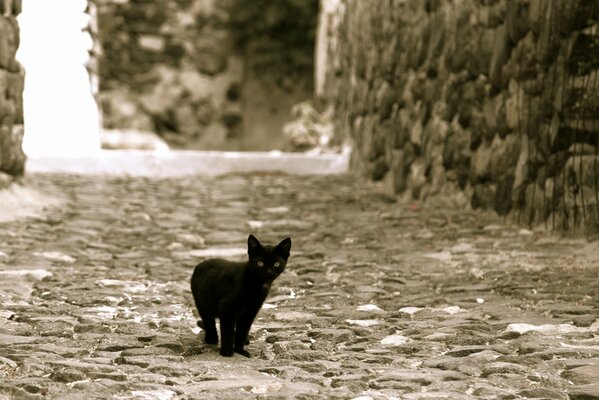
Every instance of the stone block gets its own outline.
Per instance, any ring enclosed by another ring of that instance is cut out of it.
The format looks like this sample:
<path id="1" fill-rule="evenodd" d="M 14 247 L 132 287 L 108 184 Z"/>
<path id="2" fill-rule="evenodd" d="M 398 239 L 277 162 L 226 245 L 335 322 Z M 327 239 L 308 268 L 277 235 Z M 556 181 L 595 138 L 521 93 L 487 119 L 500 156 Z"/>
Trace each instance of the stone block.
<path id="1" fill-rule="evenodd" d="M 474 45 L 473 52 L 468 55 L 467 68 L 472 77 L 477 77 L 482 74 L 488 74 L 490 68 L 493 55 L 496 35 L 496 31 L 493 29 L 488 29 L 480 30 L 480 29 L 474 32 L 475 39 L 473 40 Z"/>
<path id="2" fill-rule="evenodd" d="M 599 383 L 589 383 L 591 384 L 581 385 L 575 386 L 568 391 L 569 399 L 572 400 L 584 400 L 599 399 Z"/>
<path id="3" fill-rule="evenodd" d="M 421 121 L 417 120 L 413 124 L 410 131 L 410 142 L 414 145 L 419 147 L 422 146 L 423 126 Z"/>
<path id="4" fill-rule="evenodd" d="M 447 181 L 446 171 L 445 170 L 440 162 L 434 162 L 430 167 L 428 176 L 428 180 L 430 183 L 430 187 L 427 196 L 439 194 L 445 185 Z"/>
<path id="5" fill-rule="evenodd" d="M 555 178 L 550 178 L 545 181 L 543 185 L 537 185 L 541 189 L 544 196 L 544 206 L 547 211 L 550 212 L 557 210 L 561 200 L 564 194 L 563 188 Z"/>
<path id="6" fill-rule="evenodd" d="M 162 114 L 179 103 L 184 92 L 184 89 L 180 86 L 171 84 L 167 79 L 154 87 L 152 92 L 145 94 L 140 97 L 140 102 L 146 111 L 152 114 Z"/>
<path id="7" fill-rule="evenodd" d="M 382 156 L 386 153 L 387 141 L 392 139 L 387 134 L 389 130 L 388 128 L 389 124 L 380 124 L 379 121 L 374 118 L 373 120 L 374 128 L 373 126 L 372 140 L 370 144 L 369 157 L 370 161 L 375 160 Z"/>
<path id="8" fill-rule="evenodd" d="M 379 87 L 376 94 L 376 107 L 379 113 L 380 120 L 383 121 L 391 116 L 391 112 L 392 112 L 395 101 L 395 94 L 391 86 L 387 81 L 383 81 Z"/>
<path id="9" fill-rule="evenodd" d="M 22 0 L 12 0 L 12 15 L 14 16 L 18 16 L 22 11 Z"/>
<path id="10" fill-rule="evenodd" d="M 599 375 L 599 363 L 590 363 L 587 365 L 579 366 L 575 368 L 565 370 L 561 375 L 563 377 L 576 384 L 589 384 L 596 383 L 596 380 Z"/>
<path id="11" fill-rule="evenodd" d="M 597 17 L 597 13 L 594 1 L 580 0 L 553 0 L 553 5 L 560 13 L 560 32 L 566 36 L 575 31 L 584 29 L 590 18 Z"/>
<path id="12" fill-rule="evenodd" d="M 426 126 L 423 132 L 423 156 L 425 163 L 425 167 L 428 169 L 435 163 L 443 166 L 444 150 L 445 144 L 449 129 L 448 124 L 436 115 L 433 115 Z"/>
<path id="13" fill-rule="evenodd" d="M 493 51 L 490 64 L 489 73 L 489 78 L 494 87 L 498 89 L 504 89 L 507 83 L 503 78 L 502 73 L 503 67 L 509 59 L 511 49 L 508 42 L 508 37 L 506 25 L 501 25 L 496 29 L 493 47 Z"/>
<path id="14" fill-rule="evenodd" d="M 448 29 L 447 25 L 448 23 L 447 18 L 444 13 L 441 12 L 431 16 L 432 18 L 430 22 L 432 29 L 429 48 L 428 59 L 429 63 L 431 63 L 435 60 L 442 57 L 447 43 L 447 39 Z"/>
<path id="15" fill-rule="evenodd" d="M 530 30 L 529 13 L 530 0 L 511 0 L 506 3 L 506 26 L 509 39 L 510 39 L 511 43 L 518 43 L 526 34 Z"/>
<path id="16" fill-rule="evenodd" d="M 471 113 L 468 120 L 468 124 L 464 124 L 463 120 L 460 121 L 461 125 L 466 127 L 471 133 L 471 141 L 469 144 L 470 150 L 476 150 L 481 143 L 486 140 L 487 141 L 491 140 L 495 132 L 488 126 L 487 121 L 482 113 L 472 107 L 471 109 Z"/>
<path id="17" fill-rule="evenodd" d="M 407 179 L 410 163 L 411 161 L 410 156 L 407 151 L 403 150 L 393 150 L 391 157 L 391 176 L 393 187 L 394 193 L 399 194 L 403 192 L 407 187 Z"/>
<path id="18" fill-rule="evenodd" d="M 355 140 L 355 146 L 357 146 L 360 153 L 364 160 L 373 161 L 376 157 L 374 149 L 375 148 L 374 141 L 374 134 L 376 122 L 374 117 L 370 115 L 367 115 L 362 118 L 357 118 L 355 122 L 353 131 Z"/>
<path id="19" fill-rule="evenodd" d="M 164 37 L 156 35 L 149 35 L 146 34 L 138 36 L 138 46 L 143 49 L 147 51 L 154 52 L 158 53 L 163 52 L 166 46 L 166 41 Z"/>
<path id="20" fill-rule="evenodd" d="M 383 179 L 389 170 L 389 166 L 384 156 L 380 156 L 375 160 L 373 164 L 372 169 L 370 176 L 373 181 L 379 181 Z"/>
<path id="21" fill-rule="evenodd" d="M 228 64 L 228 60 L 226 55 L 219 52 L 201 52 L 203 53 L 198 53 L 194 56 L 194 60 L 195 64 L 200 72 L 207 75 L 212 76 L 222 73 L 226 70 Z"/>
<path id="22" fill-rule="evenodd" d="M 517 394 L 526 398 L 535 399 L 541 399 L 564 400 L 568 400 L 568 396 L 561 391 L 556 389 L 542 388 L 533 388 L 529 389 L 526 389 L 519 392 Z"/>
<path id="23" fill-rule="evenodd" d="M 393 147 L 397 149 L 403 147 L 405 143 L 409 140 L 409 135 L 411 120 L 409 114 L 406 109 L 401 109 L 398 113 L 395 119 L 395 122 L 393 126 L 394 130 L 394 136 Z"/>
<path id="24" fill-rule="evenodd" d="M 199 135 L 198 128 L 198 124 L 196 120 L 196 113 L 192 106 L 188 104 L 185 104 L 177 107 L 173 110 L 173 114 L 175 125 L 176 131 L 185 136 L 192 137 Z"/>
<path id="25" fill-rule="evenodd" d="M 521 141 L 520 151 L 514 172 L 514 186 L 515 188 L 519 187 L 524 184 L 527 180 L 529 175 L 529 141 L 525 139 Z"/>
<path id="26" fill-rule="evenodd" d="M 460 189 L 464 190 L 467 186 L 469 179 L 469 175 L 471 158 L 469 154 L 460 154 L 457 160 L 455 169 L 458 185 Z"/>
<path id="27" fill-rule="evenodd" d="M 488 179 L 490 172 L 490 168 L 491 160 L 493 149 L 490 144 L 485 142 L 473 153 L 471 164 L 470 177 L 471 182 L 475 183 L 481 181 Z"/>
<path id="28" fill-rule="evenodd" d="M 352 88 L 353 90 L 349 93 L 353 94 L 352 98 L 353 110 L 357 115 L 361 115 L 365 114 L 367 110 L 366 101 L 369 91 L 369 86 L 367 82 L 363 79 L 359 79 Z"/>
<path id="29" fill-rule="evenodd" d="M 5 121 L 5 124 L 22 124 L 23 116 L 22 94 L 24 85 L 24 77 L 22 74 L 12 73 L 0 69 L 0 95 L 0 109 L 0 122 Z"/>
<path id="30" fill-rule="evenodd" d="M 151 131 L 129 130 L 102 130 L 100 136 L 102 149 L 115 149 L 138 150 L 164 151 L 168 151 L 169 147 L 166 142 L 155 133 Z"/>
<path id="31" fill-rule="evenodd" d="M 481 208 L 482 209 L 490 209 L 493 207 L 495 200 L 495 194 L 494 188 L 490 185 L 479 184 L 475 185 L 471 200 L 471 207 L 475 209 Z"/>
<path id="32" fill-rule="evenodd" d="M 565 165 L 566 170 L 566 174 L 569 178 L 570 184 L 579 187 L 585 186 L 590 187 L 599 187 L 599 155 L 592 154 L 594 155 L 585 155 L 573 156 L 568 159 Z"/>
<path id="33" fill-rule="evenodd" d="M 574 37 L 573 42 L 568 49 L 568 61 L 569 59 L 568 68 L 569 72 L 574 75 L 583 75 L 595 70 L 599 67 L 599 62 L 595 56 L 597 49 L 599 46 L 599 35 L 591 31 L 578 32 Z"/>
<path id="34" fill-rule="evenodd" d="M 0 16 L 17 16 L 21 13 L 22 7 L 22 0 L 0 0 Z"/>
<path id="35" fill-rule="evenodd" d="M 446 60 L 446 66 L 451 72 L 456 73 L 460 72 L 467 68 L 469 61 L 473 55 L 473 49 L 467 45 L 476 41 L 476 33 L 469 21 L 470 19 L 470 11 L 463 10 L 455 22 L 455 36 L 453 45 L 448 54 Z"/>
<path id="36" fill-rule="evenodd" d="M 0 122 L 0 170 L 10 175 L 15 176 L 23 175 L 25 167 L 25 155 L 22 150 L 21 146 L 23 138 L 23 125 L 7 125 Z"/>
<path id="37" fill-rule="evenodd" d="M 568 149 L 575 143 L 585 143 L 594 146 L 599 145 L 599 133 L 597 130 L 599 126 L 599 120 L 595 121 L 590 119 L 586 120 L 567 120 L 558 127 L 553 126 L 551 138 L 552 138 L 551 147 L 552 151 L 559 151 Z"/>
<path id="38" fill-rule="evenodd" d="M 539 70 L 536 55 L 538 52 L 536 48 L 537 43 L 532 32 L 529 32 L 524 38 L 515 44 L 512 48 L 508 62 L 503 65 L 502 74 L 502 80 L 505 82 L 509 82 L 513 79 L 518 80 L 524 80 L 533 79 L 538 76 Z"/>
<path id="39" fill-rule="evenodd" d="M 512 174 L 519 158 L 520 153 L 521 141 L 519 134 L 510 134 L 503 140 L 496 136 L 491 146 L 491 155 L 489 165 L 489 174 L 492 180 L 496 182 L 503 178 L 507 174 Z"/>
<path id="40" fill-rule="evenodd" d="M 417 199 L 421 198 L 420 193 L 424 185 L 427 183 L 426 172 L 423 161 L 419 158 L 416 158 L 410 165 L 408 177 L 408 188 L 411 190 L 413 199 Z"/>
<path id="41" fill-rule="evenodd" d="M 514 184 L 514 178 L 511 174 L 500 179 L 495 193 L 494 206 L 494 210 L 500 215 L 507 215 L 512 208 L 512 191 Z"/>
<path id="42" fill-rule="evenodd" d="M 19 29 L 16 20 L 12 17 L 4 17 L 0 16 L 0 69 L 4 69 L 13 72 L 17 72 L 18 67 L 16 62 L 15 57 L 19 43 Z"/>
<path id="43" fill-rule="evenodd" d="M 505 22 L 506 12 L 506 1 L 500 1 L 488 7 L 487 26 L 490 28 L 497 27 Z"/>
<path id="44" fill-rule="evenodd" d="M 518 129 L 521 125 L 522 121 L 526 120 L 523 115 L 526 109 L 525 104 L 525 97 L 526 95 L 523 89 L 513 80 L 510 84 L 510 88 L 509 97 L 507 97 L 505 102 L 506 122 L 507 129 L 513 130 Z"/>
<path id="45" fill-rule="evenodd" d="M 192 102 L 195 102 L 208 97 L 213 94 L 214 86 L 213 80 L 194 69 L 186 68 L 179 72 L 179 81 L 189 95 Z"/>

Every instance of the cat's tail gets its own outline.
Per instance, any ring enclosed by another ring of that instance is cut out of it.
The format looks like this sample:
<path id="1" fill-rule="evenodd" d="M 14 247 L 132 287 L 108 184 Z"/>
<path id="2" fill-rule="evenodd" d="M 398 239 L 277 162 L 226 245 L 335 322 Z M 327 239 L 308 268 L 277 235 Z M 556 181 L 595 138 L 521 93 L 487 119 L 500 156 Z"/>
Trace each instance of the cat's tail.
<path id="1" fill-rule="evenodd" d="M 198 320 L 197 322 L 197 326 L 203 329 L 204 329 L 204 325 L 202 320 Z"/>

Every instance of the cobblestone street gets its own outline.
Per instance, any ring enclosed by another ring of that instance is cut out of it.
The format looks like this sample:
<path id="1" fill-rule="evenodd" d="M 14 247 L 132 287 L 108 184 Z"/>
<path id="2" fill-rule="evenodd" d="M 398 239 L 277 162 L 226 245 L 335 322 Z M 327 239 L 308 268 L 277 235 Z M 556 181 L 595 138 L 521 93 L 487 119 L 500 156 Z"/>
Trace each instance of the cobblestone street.
<path id="1" fill-rule="evenodd" d="M 492 213 L 400 203 L 373 185 L 360 182 L 351 176 L 291 176 L 276 174 L 255 174 L 161 179 L 31 174 L 25 179 L 26 185 L 66 199 L 64 204 L 35 218 L 0 223 L 0 399 L 238 399 L 242 398 L 363 399 L 599 399 L 599 244 L 565 237 L 506 224 Z M 251 232 L 265 243 L 276 243 L 289 235 L 294 242 L 287 270 L 276 281 L 251 330 L 250 358 L 218 356 L 218 347 L 204 344 L 188 284 L 194 266 L 207 257 L 245 258 L 247 234 Z"/>

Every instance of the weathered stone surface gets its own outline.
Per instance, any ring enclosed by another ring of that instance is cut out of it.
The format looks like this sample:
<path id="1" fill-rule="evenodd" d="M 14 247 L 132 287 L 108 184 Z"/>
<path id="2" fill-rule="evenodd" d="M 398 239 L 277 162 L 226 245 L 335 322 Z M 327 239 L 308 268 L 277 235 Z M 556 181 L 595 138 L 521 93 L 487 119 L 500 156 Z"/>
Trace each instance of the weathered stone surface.
<path id="1" fill-rule="evenodd" d="M 229 15 L 229 3 L 216 0 L 167 0 L 154 4 L 146 1 L 90 0 L 90 8 L 97 17 L 97 24 L 92 24 L 94 47 L 90 69 L 99 82 L 98 102 L 101 109 L 104 128 L 114 130 L 141 130 L 156 132 L 173 147 L 196 150 L 283 150 L 288 141 L 281 135 L 282 128 L 291 117 L 292 105 L 311 98 L 312 72 L 298 66 L 310 62 L 302 59 L 280 64 L 297 66 L 296 76 L 285 73 L 276 74 L 280 65 L 272 66 L 280 58 L 273 53 L 283 51 L 284 46 L 263 45 L 262 40 L 236 39 L 237 30 L 249 29 L 246 24 L 261 24 L 247 19 L 255 10 L 248 10 L 240 15 Z M 275 10 L 274 19 L 281 28 L 276 35 L 263 34 L 271 40 L 286 40 L 295 25 L 285 21 L 303 17 L 301 28 L 308 44 L 313 33 L 315 16 L 310 13 L 292 15 L 284 10 Z M 312 56 L 308 48 L 299 45 L 290 52 Z M 311 2 L 312 11 L 316 15 L 317 3 Z M 273 23 L 270 19 L 259 28 Z"/>
<path id="2" fill-rule="evenodd" d="M 493 146 L 487 143 L 483 143 L 477 150 L 473 155 L 471 163 L 471 173 L 472 177 L 471 180 L 473 183 L 486 180 L 490 177 L 490 170 L 491 160 L 493 156 Z"/>
<path id="3" fill-rule="evenodd" d="M 495 32 L 495 41 L 493 47 L 493 53 L 490 65 L 489 74 L 490 81 L 498 90 L 506 87 L 507 83 L 503 78 L 502 71 L 505 64 L 509 58 L 510 47 L 508 41 L 508 34 L 507 29 L 503 23 Z"/>
<path id="4" fill-rule="evenodd" d="M 342 21 L 328 32 L 331 64 L 327 73 L 329 96 L 336 102 L 337 140 L 350 136 L 355 147 L 351 166 L 378 180 L 383 175 L 381 165 L 389 166 L 391 178 L 385 180 L 395 191 L 424 201 L 435 194 L 462 191 L 476 205 L 489 204 L 503 215 L 513 214 L 517 220 L 523 212 L 536 217 L 526 223 L 541 223 L 549 217 L 546 206 L 537 202 L 536 197 L 524 195 L 533 180 L 543 187 L 548 176 L 572 176 L 573 169 L 552 165 L 558 154 L 569 150 L 592 158 L 599 143 L 598 124 L 594 116 L 599 111 L 596 93 L 599 64 L 594 60 L 597 22 L 590 17 L 594 13 L 586 2 L 506 0 L 484 2 L 466 0 L 457 4 L 447 1 L 428 2 L 375 0 L 365 5 L 356 0 L 340 0 L 329 13 Z M 561 201 L 564 220 L 582 212 L 575 199 L 579 195 L 575 186 L 568 195 L 564 179 L 553 183 L 557 190 L 550 208 Z M 572 178 L 591 192 L 596 167 L 587 162 Z M 595 212 L 584 211 L 584 225 L 592 230 L 596 223 Z M 480 187 L 497 188 L 495 201 L 489 202 Z M 386 146 L 399 152 L 381 150 L 380 132 L 386 132 Z M 414 157 L 404 157 L 406 142 L 414 147 Z M 435 162 L 441 153 L 442 166 Z M 434 121 L 442 119 L 448 128 Z"/>
<path id="5" fill-rule="evenodd" d="M 599 399 L 599 384 L 595 383 L 593 384 L 577 386 L 572 389 L 568 392 L 570 400 L 595 400 Z"/>
<path id="6" fill-rule="evenodd" d="M 22 96 L 24 84 L 24 74 L 20 65 L 16 60 L 15 56 L 19 43 L 19 28 L 14 15 L 18 14 L 9 1 L 4 3 L 7 9 L 5 13 L 0 13 L 0 171 L 15 176 L 20 176 L 24 173 L 25 155 L 22 150 L 21 145 L 23 138 L 23 101 Z M 14 7 L 21 8 L 15 4 L 20 1 L 15 1 Z"/>
<path id="7" fill-rule="evenodd" d="M 385 157 L 379 157 L 375 163 L 374 164 L 373 169 L 371 175 L 371 179 L 374 181 L 378 181 L 384 178 L 384 177 L 389 170 L 389 167 L 387 163 L 384 158 Z"/>
<path id="8" fill-rule="evenodd" d="M 97 1 L 98 30 L 96 34 L 99 46 L 103 48 L 103 52 L 96 54 L 100 85 L 99 101 L 102 109 L 104 127 L 110 129 L 138 129 L 157 132 L 175 147 L 185 147 L 202 136 L 211 134 L 205 128 L 211 122 L 221 125 L 222 106 L 235 101 L 225 96 L 229 87 L 242 79 L 238 60 L 228 61 L 232 52 L 228 39 L 228 33 L 222 26 L 222 15 L 218 13 L 213 1 L 189 2 L 172 2 L 158 6 L 143 2 Z M 210 120 L 206 121 L 206 113 L 201 111 L 207 99 L 218 106 L 208 113 Z M 221 141 L 226 138 L 211 138 L 216 142 Z"/>
<path id="9" fill-rule="evenodd" d="M 543 388 L 538 388 L 536 389 L 527 389 L 520 392 L 518 394 L 524 397 L 529 398 L 534 398 L 532 399 L 538 398 L 558 400 L 568 400 L 568 396 L 566 393 L 559 390 Z"/>
<path id="10" fill-rule="evenodd" d="M 36 218 L 0 225 L 0 398 L 79 398 L 83 397 L 192 398 L 355 398 L 361 396 L 419 398 L 425 393 L 435 398 L 456 399 L 472 388 L 472 397 L 505 398 L 515 397 L 561 399 L 592 396 L 597 357 L 596 266 L 598 254 L 595 244 L 502 224 L 503 219 L 484 211 L 397 201 L 381 186 L 366 185 L 354 176 L 291 176 L 256 173 L 215 177 L 174 177 L 167 179 L 61 175 L 27 176 L 26 185 L 66 196 L 68 204 L 50 209 Z M 221 358 L 216 346 L 203 344 L 189 288 L 189 278 L 195 262 L 218 254 L 243 258 L 247 225 L 268 241 L 290 235 L 297 244 L 286 270 L 275 283 L 252 328 L 249 349 L 254 358 Z M 574 317 L 595 317 L 585 325 L 574 324 Z M 201 217 L 190 224 L 190 210 Z"/>
<path id="11" fill-rule="evenodd" d="M 596 363 L 578 367 L 568 370 L 564 371 L 562 374 L 563 377 L 570 380 L 576 384 L 588 384 L 595 383 L 599 374 L 599 363 Z"/>

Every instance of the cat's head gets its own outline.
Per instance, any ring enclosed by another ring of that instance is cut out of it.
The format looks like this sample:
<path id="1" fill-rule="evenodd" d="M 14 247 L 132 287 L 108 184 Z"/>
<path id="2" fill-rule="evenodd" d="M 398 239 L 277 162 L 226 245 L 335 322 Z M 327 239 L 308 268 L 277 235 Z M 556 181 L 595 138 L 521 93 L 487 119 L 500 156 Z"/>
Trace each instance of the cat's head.
<path id="1" fill-rule="evenodd" d="M 262 245 L 255 236 L 249 234 L 248 241 L 249 268 L 262 279 L 269 281 L 273 280 L 281 274 L 284 270 L 290 253 L 291 245 L 291 239 L 287 238 L 283 240 L 276 246 Z"/>

